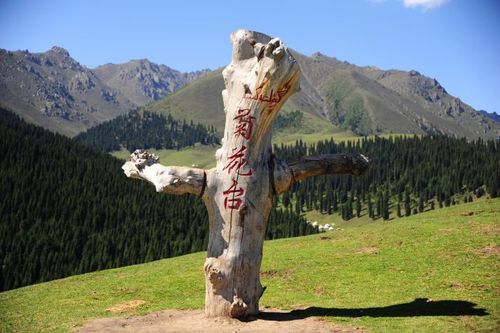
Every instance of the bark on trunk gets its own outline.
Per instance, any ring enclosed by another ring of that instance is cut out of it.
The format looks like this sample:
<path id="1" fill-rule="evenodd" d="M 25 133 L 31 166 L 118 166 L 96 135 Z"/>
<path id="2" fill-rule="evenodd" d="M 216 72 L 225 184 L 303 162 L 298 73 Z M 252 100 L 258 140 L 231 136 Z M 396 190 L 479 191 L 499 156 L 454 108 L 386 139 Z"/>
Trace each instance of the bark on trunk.
<path id="1" fill-rule="evenodd" d="M 243 317 L 256 314 L 259 310 L 259 301 L 264 289 L 261 284 L 259 276 L 265 232 L 274 196 L 287 190 L 292 183 L 309 176 L 332 173 L 362 174 L 368 166 L 368 160 L 360 154 L 338 155 L 327 155 L 305 158 L 289 165 L 273 158 L 271 142 L 271 127 L 276 114 L 287 98 L 297 90 L 300 73 L 297 63 L 279 39 L 273 39 L 263 34 L 239 29 L 230 36 L 233 46 L 232 61 L 223 72 L 226 89 L 222 92 L 226 117 L 226 126 L 221 148 L 216 152 L 216 168 L 209 170 L 161 166 L 157 157 L 142 151 L 135 151 L 131 161 L 122 166 L 128 177 L 144 179 L 154 184 L 158 192 L 174 194 L 191 193 L 201 196 L 207 207 L 209 218 L 209 240 L 207 258 L 204 266 L 206 283 L 205 311 L 207 316 Z"/>

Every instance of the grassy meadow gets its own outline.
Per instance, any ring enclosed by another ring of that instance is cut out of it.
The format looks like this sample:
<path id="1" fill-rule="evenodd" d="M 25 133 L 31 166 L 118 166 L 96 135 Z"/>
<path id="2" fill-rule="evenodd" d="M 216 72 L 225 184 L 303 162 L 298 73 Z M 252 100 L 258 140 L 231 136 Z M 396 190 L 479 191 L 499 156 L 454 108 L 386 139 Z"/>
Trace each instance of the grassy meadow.
<path id="1" fill-rule="evenodd" d="M 261 307 L 278 308 L 291 311 L 281 319 L 316 316 L 339 325 L 360 327 L 368 332 L 497 332 L 500 328 L 499 238 L 500 230 L 500 199 L 489 199 L 432 211 L 388 222 L 378 221 L 336 231 L 298 238 L 267 241 L 264 247 L 264 258 L 261 271 L 263 285 L 268 287 L 261 300 Z M 205 252 L 132 266 L 80 275 L 0 293 L 0 332 L 68 332 L 94 318 L 121 315 L 109 313 L 106 309 L 133 300 L 145 301 L 142 305 L 122 316 L 139 315 L 163 309 L 203 309 L 204 295 L 204 282 L 203 267 Z"/>

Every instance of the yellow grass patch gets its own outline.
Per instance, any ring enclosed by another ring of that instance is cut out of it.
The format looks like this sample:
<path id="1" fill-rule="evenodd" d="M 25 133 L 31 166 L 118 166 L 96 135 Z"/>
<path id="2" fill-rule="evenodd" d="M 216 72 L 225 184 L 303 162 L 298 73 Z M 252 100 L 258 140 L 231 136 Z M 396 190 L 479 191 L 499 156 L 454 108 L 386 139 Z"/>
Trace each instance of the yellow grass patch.
<path id="1" fill-rule="evenodd" d="M 142 300 L 130 300 L 108 308 L 105 310 L 108 312 L 115 313 L 119 313 L 135 311 L 136 309 L 145 304 L 146 304 L 146 301 Z"/>

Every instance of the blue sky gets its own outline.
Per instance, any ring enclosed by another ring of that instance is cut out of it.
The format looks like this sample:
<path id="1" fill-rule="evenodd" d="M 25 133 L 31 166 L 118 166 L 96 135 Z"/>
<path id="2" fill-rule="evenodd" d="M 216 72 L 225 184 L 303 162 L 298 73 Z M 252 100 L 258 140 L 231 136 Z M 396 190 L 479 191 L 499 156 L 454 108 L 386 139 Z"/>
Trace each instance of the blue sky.
<path id="1" fill-rule="evenodd" d="M 282 38 L 288 46 L 308 55 L 316 51 L 359 65 L 374 65 L 383 69 L 418 70 L 423 74 L 437 79 L 449 92 L 475 108 L 500 112 L 500 0 L 392 0 L 268 1 L 144 1 L 111 0 L 57 1 L 0 0 L 0 48 L 11 50 L 26 49 L 32 52 L 44 51 L 55 45 L 65 47 L 75 59 L 90 68 L 101 64 L 126 62 L 131 59 L 146 58 L 182 71 L 225 66 L 230 60 L 229 33 L 239 28 L 252 29 Z"/>

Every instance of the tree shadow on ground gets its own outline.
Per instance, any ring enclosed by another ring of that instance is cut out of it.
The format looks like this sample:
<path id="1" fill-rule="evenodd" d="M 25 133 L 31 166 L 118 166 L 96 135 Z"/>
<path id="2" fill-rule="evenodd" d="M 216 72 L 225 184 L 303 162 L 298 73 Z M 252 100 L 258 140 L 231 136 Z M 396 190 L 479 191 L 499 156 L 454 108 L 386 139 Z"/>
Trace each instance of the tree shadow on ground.
<path id="1" fill-rule="evenodd" d="M 310 307 L 305 309 L 293 310 L 289 312 L 261 312 L 255 319 L 278 321 L 287 321 L 303 319 L 309 317 L 315 316 L 320 317 L 406 317 L 431 316 L 461 316 L 465 315 L 472 316 L 485 316 L 490 314 L 485 309 L 479 308 L 475 308 L 476 304 L 471 302 L 458 300 L 446 300 L 434 301 L 424 298 L 418 298 L 411 302 L 382 307 L 360 308 L 334 308 Z"/>

